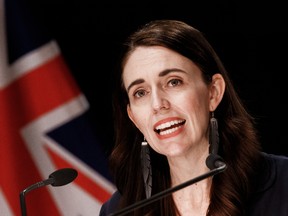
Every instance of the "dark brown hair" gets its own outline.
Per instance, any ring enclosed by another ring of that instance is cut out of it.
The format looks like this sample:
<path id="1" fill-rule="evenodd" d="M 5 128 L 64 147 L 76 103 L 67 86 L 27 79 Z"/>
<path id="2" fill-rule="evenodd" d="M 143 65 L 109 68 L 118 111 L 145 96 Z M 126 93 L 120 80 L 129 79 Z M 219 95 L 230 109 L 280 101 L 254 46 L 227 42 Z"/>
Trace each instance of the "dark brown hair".
<path id="1" fill-rule="evenodd" d="M 211 191 L 211 200 L 207 215 L 220 216 L 228 215 L 239 216 L 245 215 L 245 210 L 252 184 L 253 174 L 257 168 L 260 152 L 260 146 L 254 126 L 254 120 L 246 110 L 235 90 L 229 77 L 221 61 L 209 43 L 200 31 L 183 22 L 174 20 L 155 20 L 143 26 L 129 37 L 125 43 L 119 69 L 115 77 L 116 86 L 114 98 L 115 140 L 115 146 L 110 156 L 110 164 L 115 177 L 115 183 L 122 196 L 120 208 L 130 205 L 146 197 L 142 177 L 140 158 L 141 143 L 143 140 L 143 135 L 129 119 L 126 110 L 129 100 L 122 81 L 122 73 L 126 60 L 136 47 L 143 46 L 161 46 L 173 50 L 194 62 L 202 71 L 205 82 L 210 83 L 212 75 L 216 73 L 222 74 L 226 83 L 226 89 L 222 100 L 215 112 L 215 116 L 218 120 L 220 145 L 219 148 L 219 153 L 228 166 L 226 171 L 213 177 L 213 181 Z M 153 177 L 153 181 L 152 194 L 162 191 L 170 187 L 171 182 L 168 163 L 166 157 L 157 153 L 150 148 Z M 139 209 L 130 215 L 143 215 L 150 212 L 150 215 L 177 215 L 177 210 L 170 195 L 163 199 L 152 204 L 147 208 Z"/>

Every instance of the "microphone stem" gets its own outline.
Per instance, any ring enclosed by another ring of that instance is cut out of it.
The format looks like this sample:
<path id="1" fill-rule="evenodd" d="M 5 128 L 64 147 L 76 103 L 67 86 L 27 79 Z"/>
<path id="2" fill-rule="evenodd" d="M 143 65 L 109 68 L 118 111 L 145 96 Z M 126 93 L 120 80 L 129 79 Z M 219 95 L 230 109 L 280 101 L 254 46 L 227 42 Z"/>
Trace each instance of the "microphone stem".
<path id="1" fill-rule="evenodd" d="M 166 196 L 172 193 L 185 187 L 195 183 L 209 177 L 217 174 L 224 171 L 227 167 L 226 164 L 223 163 L 223 165 L 192 179 L 185 182 L 176 186 L 163 191 L 156 194 L 147 199 L 142 200 L 121 210 L 115 213 L 109 214 L 109 216 L 115 216 L 124 215 L 138 208 L 143 207 L 149 204 Z"/>
<path id="2" fill-rule="evenodd" d="M 36 183 L 28 187 L 21 192 L 22 193 L 25 195 L 27 193 L 35 189 L 48 185 L 53 184 L 55 180 L 53 178 L 49 178 L 49 179 L 44 180 Z"/>
<path id="3" fill-rule="evenodd" d="M 23 216 L 27 216 L 27 212 L 26 208 L 25 197 L 24 193 L 21 193 L 20 196 L 20 200 L 21 214 Z"/>
<path id="4" fill-rule="evenodd" d="M 25 194 L 35 189 L 48 185 L 53 184 L 55 180 L 53 179 L 55 178 L 51 178 L 47 179 L 43 181 L 38 182 L 30 186 L 23 190 L 20 194 L 20 199 L 21 215 L 23 216 L 27 216 L 27 213 L 25 199 Z"/>

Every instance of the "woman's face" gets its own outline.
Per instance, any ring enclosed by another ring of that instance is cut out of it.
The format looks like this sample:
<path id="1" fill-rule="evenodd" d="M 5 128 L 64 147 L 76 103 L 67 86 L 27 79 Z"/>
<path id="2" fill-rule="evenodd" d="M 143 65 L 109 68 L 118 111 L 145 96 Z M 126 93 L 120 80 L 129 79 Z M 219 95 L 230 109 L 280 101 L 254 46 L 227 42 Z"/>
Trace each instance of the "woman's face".
<path id="1" fill-rule="evenodd" d="M 187 58 L 175 52 L 163 47 L 155 46 L 151 47 L 138 47 L 129 57 L 124 67 L 123 74 L 123 79 L 130 103 L 127 107 L 127 111 L 130 118 L 145 137 L 149 144 L 155 151 L 168 157 L 183 156 L 192 151 L 206 151 L 208 146 L 207 131 L 210 111 L 214 111 L 219 102 L 215 102 L 215 95 L 219 94 L 216 87 L 212 84 L 208 86 L 203 80 L 200 69 L 191 61 Z M 219 74 L 220 78 L 223 77 Z"/>

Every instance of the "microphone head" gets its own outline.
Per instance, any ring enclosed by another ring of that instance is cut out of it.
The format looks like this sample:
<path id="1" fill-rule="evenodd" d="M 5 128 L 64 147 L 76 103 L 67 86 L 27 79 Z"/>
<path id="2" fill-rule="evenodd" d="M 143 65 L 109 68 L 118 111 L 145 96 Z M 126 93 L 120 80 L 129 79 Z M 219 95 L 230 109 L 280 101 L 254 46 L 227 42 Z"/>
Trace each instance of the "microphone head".
<path id="1" fill-rule="evenodd" d="M 67 184 L 71 182 L 77 177 L 78 173 L 75 169 L 69 168 L 64 168 L 55 171 L 49 175 L 49 178 L 51 178 L 55 181 L 50 185 L 55 186 L 62 186 Z"/>
<path id="2" fill-rule="evenodd" d="M 209 154 L 209 155 L 206 160 L 206 165 L 210 170 L 220 167 L 222 165 L 224 165 L 223 159 L 218 155 L 214 154 Z"/>

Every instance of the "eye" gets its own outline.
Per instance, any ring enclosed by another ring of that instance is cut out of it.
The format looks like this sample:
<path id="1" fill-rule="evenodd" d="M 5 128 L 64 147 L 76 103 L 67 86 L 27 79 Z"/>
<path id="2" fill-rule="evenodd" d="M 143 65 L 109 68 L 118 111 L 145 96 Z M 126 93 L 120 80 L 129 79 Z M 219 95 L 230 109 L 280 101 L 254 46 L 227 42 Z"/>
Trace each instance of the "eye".
<path id="1" fill-rule="evenodd" d="M 169 79 L 168 85 L 173 86 L 177 86 L 183 83 L 182 80 L 176 79 L 171 79 L 170 81 Z"/>
<path id="2" fill-rule="evenodd" d="M 139 89 L 141 90 L 137 90 L 133 95 L 134 97 L 139 98 L 140 98 L 146 95 L 148 93 L 143 89 Z"/>

